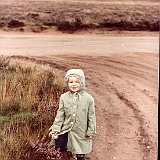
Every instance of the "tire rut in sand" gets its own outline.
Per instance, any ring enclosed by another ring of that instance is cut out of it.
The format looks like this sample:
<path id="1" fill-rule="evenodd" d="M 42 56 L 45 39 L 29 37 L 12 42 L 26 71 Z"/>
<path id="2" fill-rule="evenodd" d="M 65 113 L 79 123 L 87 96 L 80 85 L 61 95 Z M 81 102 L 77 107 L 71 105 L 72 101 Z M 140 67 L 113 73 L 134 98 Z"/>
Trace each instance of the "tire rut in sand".
<path id="1" fill-rule="evenodd" d="M 94 144 L 93 152 L 90 154 L 91 160 L 120 159 L 126 159 L 139 160 L 143 159 L 150 160 L 155 159 L 156 155 L 156 137 L 154 133 L 152 136 L 146 127 L 146 122 L 145 118 L 149 118 L 145 114 L 140 107 L 140 106 L 144 104 L 140 101 L 142 100 L 138 98 L 138 94 L 142 96 L 146 99 L 148 103 L 156 106 L 157 98 L 150 88 L 143 89 L 150 80 L 151 86 L 155 92 L 157 84 L 157 82 L 155 79 L 156 69 L 151 62 L 146 64 L 143 59 L 138 59 L 139 54 L 134 54 L 134 61 L 132 55 L 126 55 L 127 58 L 123 59 L 125 57 L 119 56 L 96 56 L 71 56 L 67 55 L 59 56 L 33 57 L 14 56 L 13 59 L 19 59 L 32 62 L 38 64 L 43 65 L 47 65 L 57 72 L 61 72 L 62 79 L 65 71 L 71 68 L 81 68 L 85 71 L 87 83 L 86 89 L 95 97 L 96 104 L 97 122 L 97 130 L 101 135 L 93 140 Z M 150 71 L 152 75 L 145 78 Z M 155 57 L 152 55 L 153 62 Z"/>

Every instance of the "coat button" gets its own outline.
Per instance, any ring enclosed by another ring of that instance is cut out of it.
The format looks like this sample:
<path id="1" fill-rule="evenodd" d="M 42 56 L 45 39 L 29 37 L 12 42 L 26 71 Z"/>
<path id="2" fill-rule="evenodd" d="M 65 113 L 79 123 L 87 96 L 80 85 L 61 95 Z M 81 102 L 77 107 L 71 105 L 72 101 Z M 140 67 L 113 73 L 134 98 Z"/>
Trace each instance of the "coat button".
<path id="1" fill-rule="evenodd" d="M 76 108 L 76 105 L 73 107 Z"/>
<path id="2" fill-rule="evenodd" d="M 71 122 L 71 125 L 73 125 L 73 122 Z"/>
<path id="3" fill-rule="evenodd" d="M 75 116 L 75 114 L 72 115 Z"/>

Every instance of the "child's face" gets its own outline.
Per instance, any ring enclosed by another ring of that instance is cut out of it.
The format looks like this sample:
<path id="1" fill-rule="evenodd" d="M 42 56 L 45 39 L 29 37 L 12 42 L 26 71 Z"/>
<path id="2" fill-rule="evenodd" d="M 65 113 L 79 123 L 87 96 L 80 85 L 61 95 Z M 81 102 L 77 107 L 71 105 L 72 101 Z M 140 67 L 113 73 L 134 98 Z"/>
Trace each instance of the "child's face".
<path id="1" fill-rule="evenodd" d="M 80 83 L 77 77 L 70 77 L 68 81 L 68 88 L 73 92 L 78 92 L 80 89 Z"/>

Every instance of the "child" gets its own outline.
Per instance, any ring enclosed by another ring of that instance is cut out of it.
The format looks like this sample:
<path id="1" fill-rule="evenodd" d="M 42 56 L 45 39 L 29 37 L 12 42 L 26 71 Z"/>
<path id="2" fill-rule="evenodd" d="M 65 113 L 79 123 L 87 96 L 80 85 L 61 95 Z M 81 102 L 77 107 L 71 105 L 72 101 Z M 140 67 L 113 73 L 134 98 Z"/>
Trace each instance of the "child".
<path id="1" fill-rule="evenodd" d="M 96 130 L 96 122 L 95 111 L 94 98 L 89 94 L 84 91 L 85 87 L 85 78 L 83 70 L 79 69 L 71 69 L 67 71 L 65 78 L 65 82 L 67 87 L 69 91 L 61 95 L 59 104 L 59 108 L 54 122 L 52 126 L 50 127 L 51 131 L 49 134 L 51 136 L 58 136 L 58 139 L 55 140 L 55 148 L 56 150 L 60 150 L 60 152 L 69 151 L 73 153 L 74 154 L 76 154 L 77 160 L 85 160 L 85 154 L 90 153 L 92 150 L 92 136 L 96 136 L 97 135 Z"/>

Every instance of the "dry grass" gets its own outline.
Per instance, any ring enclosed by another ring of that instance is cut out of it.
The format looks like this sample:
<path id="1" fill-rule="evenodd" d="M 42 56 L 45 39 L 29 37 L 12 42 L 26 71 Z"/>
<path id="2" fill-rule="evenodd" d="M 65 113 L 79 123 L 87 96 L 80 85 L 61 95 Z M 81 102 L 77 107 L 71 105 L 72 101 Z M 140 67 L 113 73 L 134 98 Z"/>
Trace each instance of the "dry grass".
<path id="1" fill-rule="evenodd" d="M 20 66 L 19 64 L 11 65 L 8 58 L 0 58 L 0 121 L 0 159 L 4 160 L 21 159 L 29 159 L 36 160 L 36 158 L 41 159 L 32 154 L 32 150 L 34 149 L 34 153 L 37 153 L 37 156 L 43 154 L 46 158 L 46 154 L 49 156 L 54 156 L 51 154 L 54 148 L 49 148 L 50 140 L 48 136 L 48 130 L 53 122 L 56 112 L 58 108 L 58 102 L 59 96 L 65 89 L 60 84 L 58 80 L 52 72 L 47 70 L 43 72 L 39 72 L 36 68 L 24 67 Z M 44 141 L 44 136 L 45 137 L 45 144 Z M 43 144 L 41 139 L 43 138 Z M 45 147 L 45 152 L 43 151 Z M 40 146 L 37 148 L 35 147 Z"/>
<path id="2" fill-rule="evenodd" d="M 69 2 L 64 0 L 62 1 L 49 1 L 23 1 L 15 4 L 1 3 L 0 6 L 0 27 L 3 29 L 10 29 L 17 28 L 22 31 L 25 31 L 26 26 L 30 28 L 34 32 L 42 32 L 42 31 L 52 27 L 57 27 L 58 30 L 65 31 L 71 31 L 82 30 L 92 28 L 100 28 L 112 30 L 128 30 L 130 31 L 141 30 L 158 31 L 159 27 L 159 5 L 153 1 L 148 2 L 144 1 L 111 1 L 71 1 Z"/>

